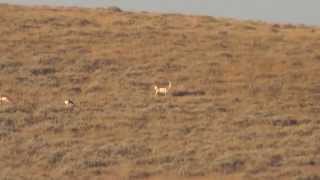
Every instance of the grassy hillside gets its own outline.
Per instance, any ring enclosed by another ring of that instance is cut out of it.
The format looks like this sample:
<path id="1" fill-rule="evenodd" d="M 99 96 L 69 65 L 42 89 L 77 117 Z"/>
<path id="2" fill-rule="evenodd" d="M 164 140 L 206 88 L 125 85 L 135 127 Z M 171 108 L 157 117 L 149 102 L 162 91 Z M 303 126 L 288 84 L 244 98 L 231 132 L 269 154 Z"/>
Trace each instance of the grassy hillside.
<path id="1" fill-rule="evenodd" d="M 14 180 L 71 179 L 159 179 L 247 179 L 281 179 L 312 180 L 320 178 L 320 77 L 320 29 L 315 27 L 272 24 L 250 21 L 241 21 L 220 18 L 167 14 L 121 12 L 105 9 L 27 7 L 0 5 L 0 94 L 10 96 L 15 103 L 0 104 L 0 179 Z M 168 96 L 154 96 L 153 84 L 167 86 L 168 80 L 173 83 Z M 65 108 L 63 101 L 68 98 L 72 99 L 77 106 L 72 109 Z"/>

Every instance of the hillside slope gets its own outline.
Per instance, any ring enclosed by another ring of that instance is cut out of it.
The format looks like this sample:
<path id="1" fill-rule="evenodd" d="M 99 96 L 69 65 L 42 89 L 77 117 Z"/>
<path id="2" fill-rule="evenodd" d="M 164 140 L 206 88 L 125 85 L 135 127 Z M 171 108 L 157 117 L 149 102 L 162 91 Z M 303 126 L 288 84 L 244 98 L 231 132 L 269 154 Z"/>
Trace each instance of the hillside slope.
<path id="1" fill-rule="evenodd" d="M 235 179 L 304 179 L 319 178 L 320 174 L 320 128 L 320 28 L 274 24 L 209 17 L 122 12 L 103 9 L 28 7 L 0 5 L 0 93 L 11 97 L 15 103 L 0 104 L 0 179 L 134 179 L 162 179 L 200 178 Z M 169 79 L 173 84 L 167 96 L 154 96 L 153 84 L 167 86 Z M 77 106 L 72 109 L 66 109 L 62 101 L 71 98 Z"/>

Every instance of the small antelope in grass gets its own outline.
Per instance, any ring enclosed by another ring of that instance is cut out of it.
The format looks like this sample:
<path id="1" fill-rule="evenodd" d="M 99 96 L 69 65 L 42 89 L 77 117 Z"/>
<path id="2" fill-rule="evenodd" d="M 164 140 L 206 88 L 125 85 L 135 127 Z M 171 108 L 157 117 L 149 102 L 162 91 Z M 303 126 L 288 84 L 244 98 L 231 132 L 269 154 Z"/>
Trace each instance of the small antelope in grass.
<path id="1" fill-rule="evenodd" d="M 68 99 L 64 101 L 64 103 L 67 108 L 71 108 L 75 106 L 74 102 L 69 99 Z"/>
<path id="2" fill-rule="evenodd" d="M 0 104 L 5 103 L 12 103 L 12 101 L 9 97 L 5 96 L 0 96 Z"/>
<path id="3" fill-rule="evenodd" d="M 155 96 L 159 95 L 157 94 L 162 94 L 166 96 L 166 95 L 171 87 L 171 83 L 169 80 L 169 84 L 168 87 L 160 87 L 159 89 L 159 87 L 155 85 L 154 87 L 155 91 Z"/>

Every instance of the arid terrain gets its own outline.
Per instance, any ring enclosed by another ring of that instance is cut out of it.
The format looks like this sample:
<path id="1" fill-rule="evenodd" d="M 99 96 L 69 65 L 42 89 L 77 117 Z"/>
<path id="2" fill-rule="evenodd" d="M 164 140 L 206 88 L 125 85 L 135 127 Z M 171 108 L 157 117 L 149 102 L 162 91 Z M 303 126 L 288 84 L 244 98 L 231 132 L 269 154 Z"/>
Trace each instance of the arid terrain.
<path id="1" fill-rule="evenodd" d="M 35 7 L 14 6 L 2 4 L 0 8 L 0 94 L 12 98 L 12 103 L 0 103 L 0 180 L 68 180 L 72 179 L 87 180 L 124 180 L 128 179 L 167 180 L 174 179 L 195 180 L 233 180 L 250 179 L 320 180 L 320 28 L 301 25 L 278 24 L 201 16 L 139 12 L 123 12 L 114 8 L 102 9 Z M 166 87 L 170 79 L 172 86 L 167 96 L 155 96 L 154 85 Z M 72 108 L 65 108 L 64 99 L 72 99 L 76 106 Z"/>

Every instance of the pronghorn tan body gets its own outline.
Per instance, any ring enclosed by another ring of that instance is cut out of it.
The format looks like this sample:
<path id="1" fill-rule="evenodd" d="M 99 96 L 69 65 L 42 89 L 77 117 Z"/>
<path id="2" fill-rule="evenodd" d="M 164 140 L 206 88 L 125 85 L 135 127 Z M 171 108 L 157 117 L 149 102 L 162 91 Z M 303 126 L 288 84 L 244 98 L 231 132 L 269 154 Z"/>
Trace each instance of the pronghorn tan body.
<path id="1" fill-rule="evenodd" d="M 171 87 L 171 83 L 169 80 L 169 84 L 168 87 L 163 87 L 159 88 L 159 87 L 155 85 L 154 87 L 155 91 L 155 96 L 159 95 L 157 94 L 162 94 L 166 96 L 166 95 Z"/>
<path id="2" fill-rule="evenodd" d="M 69 99 L 68 99 L 64 101 L 64 105 L 65 104 L 67 108 L 70 108 L 75 106 L 74 102 Z"/>
<path id="3" fill-rule="evenodd" d="M 9 97 L 5 96 L 0 96 L 0 104 L 5 103 L 12 103 L 11 99 Z"/>

